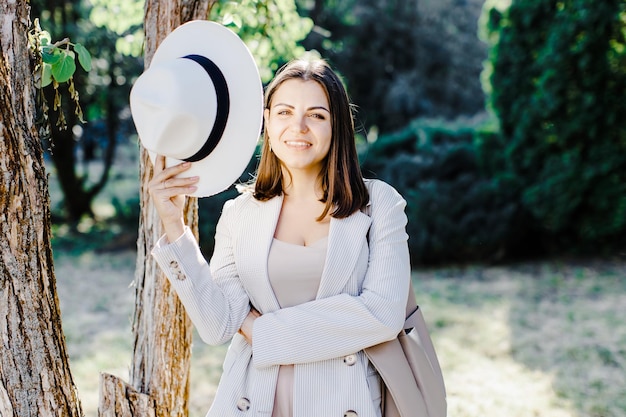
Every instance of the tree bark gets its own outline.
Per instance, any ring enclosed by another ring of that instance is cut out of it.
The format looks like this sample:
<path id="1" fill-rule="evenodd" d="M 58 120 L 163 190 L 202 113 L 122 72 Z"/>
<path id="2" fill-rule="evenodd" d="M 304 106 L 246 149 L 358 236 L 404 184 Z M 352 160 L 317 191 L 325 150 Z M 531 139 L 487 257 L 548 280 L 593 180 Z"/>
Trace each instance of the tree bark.
<path id="1" fill-rule="evenodd" d="M 41 144 L 34 122 L 34 101 L 35 95 L 27 35 L 30 24 L 28 0 L 0 2 L 0 225 L 2 235 L 0 249 L 0 417 L 56 416 L 82 416 L 81 406 L 70 372 L 61 323 L 50 239 L 50 200 Z"/>
<path id="2" fill-rule="evenodd" d="M 133 327 L 134 349 L 129 386 L 105 377 L 106 387 L 101 387 L 99 415 L 103 417 L 120 417 L 129 415 L 117 410 L 133 410 L 146 404 L 138 405 L 136 400 L 146 401 L 136 393 L 148 394 L 152 402 L 154 417 L 188 416 L 189 379 L 192 333 L 192 325 L 175 293 L 149 253 L 162 234 L 162 225 L 153 207 L 148 190 L 148 183 L 152 176 L 152 166 L 147 151 L 141 146 L 140 171 L 140 181 L 141 209 L 135 279 L 136 297 Z M 146 36 L 144 63 L 148 67 L 157 46 L 171 31 L 183 23 L 195 19 L 206 19 L 214 0 L 146 0 L 144 25 Z M 186 222 L 198 239 L 197 198 L 189 198 L 185 212 Z M 146 415 L 130 413 L 134 416 Z M 119 404 L 127 402 L 128 406 Z"/>
<path id="3" fill-rule="evenodd" d="M 152 397 L 146 394 L 138 393 L 135 389 L 114 376 L 107 374 L 101 374 L 100 383 L 100 389 L 101 393 L 99 407 L 100 410 L 107 410 L 100 413 L 103 417 L 131 417 L 135 416 L 148 417 L 155 417 L 155 403 Z"/>

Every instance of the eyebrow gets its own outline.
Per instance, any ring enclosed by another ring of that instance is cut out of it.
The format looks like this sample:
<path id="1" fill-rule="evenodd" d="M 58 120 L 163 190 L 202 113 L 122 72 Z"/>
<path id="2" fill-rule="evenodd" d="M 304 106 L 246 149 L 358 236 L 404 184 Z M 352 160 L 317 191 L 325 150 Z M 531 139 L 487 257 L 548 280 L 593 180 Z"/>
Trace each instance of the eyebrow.
<path id="1" fill-rule="evenodd" d="M 308 108 L 307 107 L 307 111 L 316 110 L 323 110 L 329 113 L 331 112 L 326 108 L 323 106 L 313 106 Z M 294 106 L 284 103 L 278 103 L 274 105 L 271 107 L 275 107 L 282 106 L 287 107 L 292 109 L 296 108 Z"/>

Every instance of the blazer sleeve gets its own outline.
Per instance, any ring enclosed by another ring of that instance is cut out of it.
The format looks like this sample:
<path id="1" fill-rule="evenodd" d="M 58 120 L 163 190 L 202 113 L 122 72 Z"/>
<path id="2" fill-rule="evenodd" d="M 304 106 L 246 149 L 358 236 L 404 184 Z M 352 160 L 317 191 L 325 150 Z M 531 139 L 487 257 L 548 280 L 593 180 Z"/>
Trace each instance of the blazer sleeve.
<path id="1" fill-rule="evenodd" d="M 249 299 L 239 279 L 232 252 L 232 232 L 234 205 L 232 199 L 224 205 L 223 212 L 216 227 L 215 248 L 210 267 L 204 257 L 190 229 L 186 228 L 185 233 L 173 243 L 167 243 L 166 237 L 162 237 L 152 250 L 152 254 L 172 285 L 201 337 L 206 343 L 214 345 L 225 343 L 238 331 L 249 310 Z"/>
<path id="2" fill-rule="evenodd" d="M 254 366 L 262 368 L 274 365 L 304 363 L 330 359 L 357 352 L 367 347 L 392 339 L 397 336 L 403 326 L 410 279 L 410 264 L 406 228 L 405 201 L 392 187 L 381 181 L 375 181 L 370 191 L 372 221 L 369 232 L 369 261 L 361 293 L 355 297 L 345 293 L 265 314 L 254 321 L 252 344 Z"/>

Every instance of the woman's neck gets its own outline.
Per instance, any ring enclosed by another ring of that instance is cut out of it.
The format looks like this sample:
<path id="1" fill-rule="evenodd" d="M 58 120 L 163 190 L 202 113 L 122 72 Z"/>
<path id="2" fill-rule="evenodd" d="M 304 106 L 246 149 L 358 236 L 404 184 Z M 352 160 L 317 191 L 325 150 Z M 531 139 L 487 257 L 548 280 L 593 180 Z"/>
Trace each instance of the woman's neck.
<path id="1" fill-rule="evenodd" d="M 290 173 L 283 171 L 283 177 L 286 181 L 283 182 L 285 196 L 293 200 L 320 200 L 323 196 L 323 192 L 319 183 L 317 174 L 306 173 L 295 170 Z"/>

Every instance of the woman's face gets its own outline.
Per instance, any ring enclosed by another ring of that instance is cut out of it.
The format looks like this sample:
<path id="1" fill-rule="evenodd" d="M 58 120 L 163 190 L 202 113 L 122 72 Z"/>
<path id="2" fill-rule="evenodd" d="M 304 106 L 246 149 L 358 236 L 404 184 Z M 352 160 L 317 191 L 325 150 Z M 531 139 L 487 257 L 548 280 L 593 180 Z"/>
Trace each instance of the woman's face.
<path id="1" fill-rule="evenodd" d="M 299 171 L 316 175 L 320 172 L 323 162 L 329 151 L 332 137 L 332 129 L 330 109 L 328 99 L 322 86 L 315 81 L 304 81 L 300 79 L 290 79 L 283 82 L 274 93 L 269 108 L 264 111 L 267 137 L 270 142 L 272 150 L 282 163 L 290 172 Z"/>

